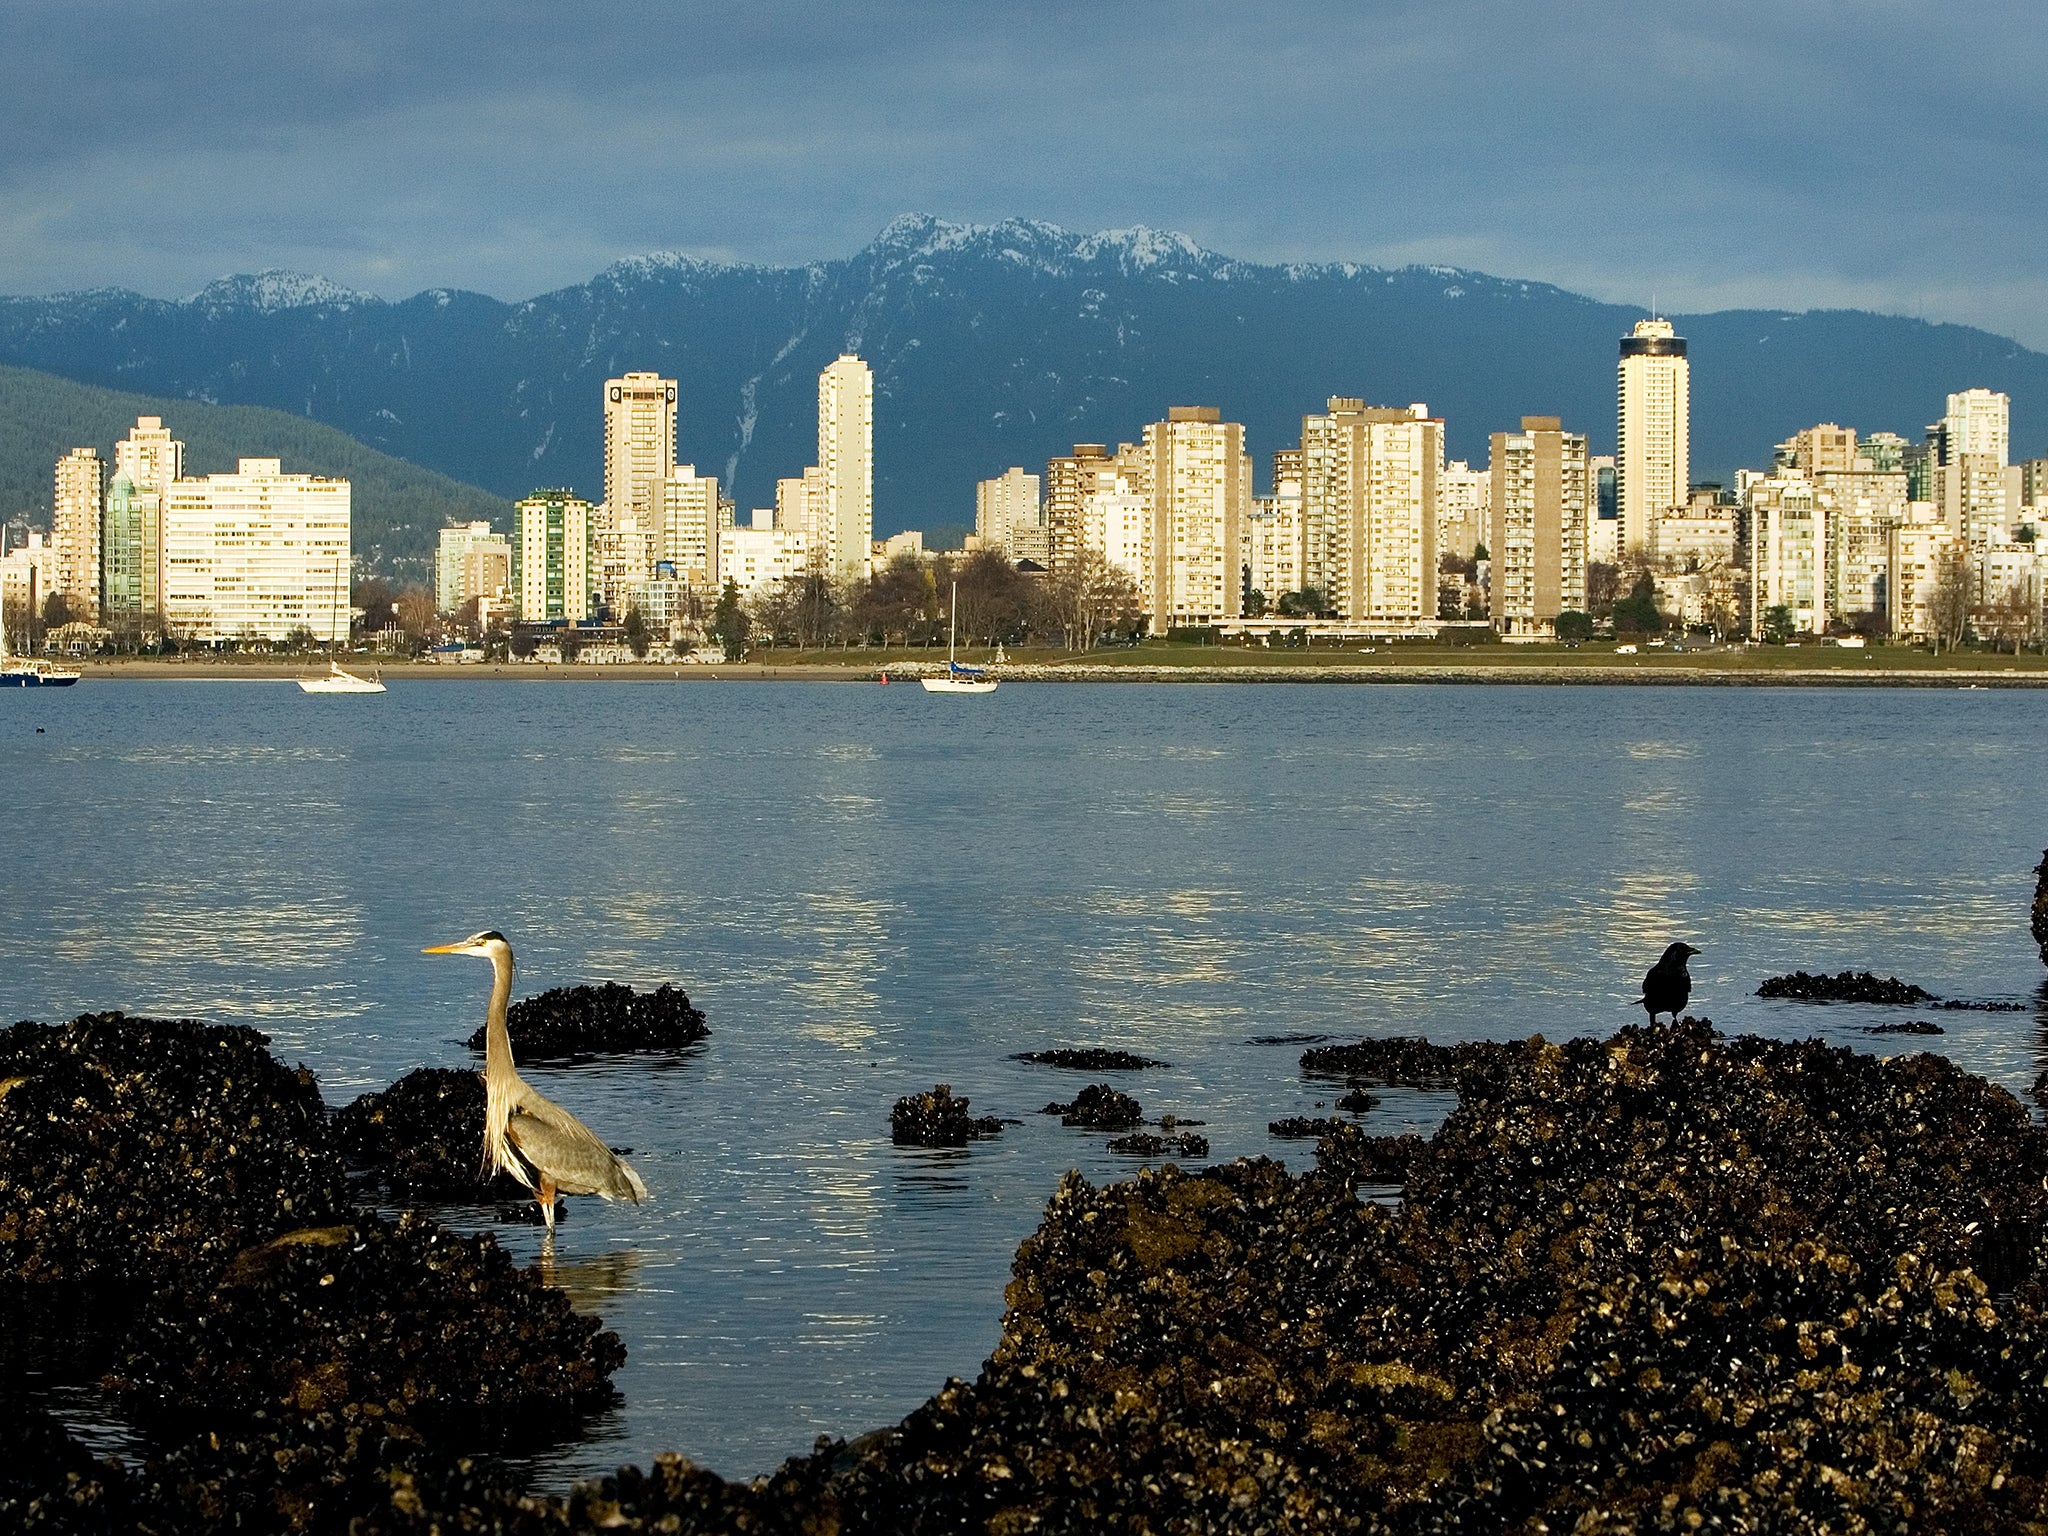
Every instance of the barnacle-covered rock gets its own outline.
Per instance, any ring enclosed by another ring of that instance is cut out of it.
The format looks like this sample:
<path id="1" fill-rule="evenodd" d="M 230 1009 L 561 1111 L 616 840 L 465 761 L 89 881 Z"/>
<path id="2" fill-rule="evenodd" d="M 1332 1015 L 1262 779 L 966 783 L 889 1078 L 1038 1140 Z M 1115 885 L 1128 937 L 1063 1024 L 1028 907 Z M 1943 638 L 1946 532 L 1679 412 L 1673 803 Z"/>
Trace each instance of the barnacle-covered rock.
<path id="1" fill-rule="evenodd" d="M 1946 1034 L 1943 1027 L 1926 1020 L 1914 1020 L 1885 1023 L 1867 1027 L 1866 1032 L 1873 1034 L 1899 1034 L 1921 1036 L 1937 1036 Z"/>
<path id="2" fill-rule="evenodd" d="M 1269 1122 L 1268 1133 L 1278 1139 L 1318 1139 L 1349 1123 L 1335 1118 L 1292 1116 Z"/>
<path id="3" fill-rule="evenodd" d="M 1484 1042 L 1442 1045 L 1411 1036 L 1363 1040 L 1353 1044 L 1316 1047 L 1303 1053 L 1299 1062 L 1305 1073 L 1349 1077 L 1359 1083 L 1438 1089 L 1453 1088 L 1461 1075 L 1491 1067 L 1499 1061 L 1504 1047 Z"/>
<path id="4" fill-rule="evenodd" d="M 2030 922 L 2031 932 L 2044 963 L 2048 965 L 2048 850 L 2044 850 L 2042 862 L 2036 866 L 2037 883 L 2031 907 Z"/>
<path id="5" fill-rule="evenodd" d="M 1049 1103 L 1040 1113 L 1061 1115 L 1063 1125 L 1099 1130 L 1119 1130 L 1138 1125 L 1142 1119 L 1142 1108 L 1137 1100 L 1106 1084 L 1096 1084 L 1083 1089 L 1071 1103 Z"/>
<path id="6" fill-rule="evenodd" d="M 998 1135 L 1005 1124 L 999 1117 L 974 1118 L 969 1113 L 969 1099 L 953 1096 L 949 1085 L 939 1084 L 929 1091 L 899 1098 L 891 1111 L 892 1140 L 895 1144 L 940 1147 L 965 1146 L 970 1140 Z"/>
<path id="7" fill-rule="evenodd" d="M 244 1027 L 145 1019 L 106 1012 L 54 1027 L 24 1022 L 0 1032 L 0 1080 L 12 1084 L 0 1100 L 0 1278 L 23 1287 L 139 1291 L 220 1262 L 243 1247 L 289 1228 L 341 1219 L 351 1208 L 345 1167 L 333 1144 L 326 1112 L 311 1074 L 282 1066 L 268 1051 L 266 1036 Z"/>
<path id="8" fill-rule="evenodd" d="M 1914 984 L 1902 982 L 1897 977 L 1881 978 L 1868 971 L 1816 975 L 1800 971 L 1787 975 L 1768 978 L 1758 987 L 1758 997 L 1820 1003 L 1843 1002 L 1894 1005 L 1909 1005 L 1935 1002 L 1934 995 Z"/>
<path id="9" fill-rule="evenodd" d="M 154 1424 L 256 1424 L 267 1418 L 367 1413 L 472 1442 L 507 1433 L 549 1439 L 574 1432 L 579 1415 L 611 1400 L 610 1376 L 624 1361 L 623 1345 L 595 1319 L 574 1312 L 565 1294 L 545 1285 L 536 1271 L 516 1267 L 490 1236 L 462 1237 L 415 1213 L 392 1222 L 365 1215 L 348 1224 L 289 1233 L 242 1254 L 204 1291 L 166 1293 L 142 1313 L 107 1383 L 136 1416 Z"/>
<path id="10" fill-rule="evenodd" d="M 575 1060 L 616 1053 L 662 1053 L 679 1051 L 708 1037 L 704 1013 L 692 1005 L 683 989 L 665 983 L 648 993 L 610 982 L 595 986 L 583 985 L 553 989 L 510 1005 L 506 1028 L 516 1060 L 524 1062 Z M 482 1052 L 486 1030 L 481 1027 L 467 1041 L 469 1050 Z"/>
<path id="11" fill-rule="evenodd" d="M 892 1430 L 789 1462 L 773 1479 L 735 1486 L 678 1461 L 582 1487 L 560 1510 L 569 1530 L 1403 1532 L 2034 1531 L 2048 1520 L 2043 1382 L 2048 1370 L 2048 1138 L 2008 1095 L 1935 1056 L 1875 1057 L 1818 1045 L 1723 1039 L 1699 1021 L 1594 1040 L 1498 1046 L 1477 1071 L 1455 1070 L 1460 1102 L 1432 1139 L 1370 1137 L 1348 1120 L 1323 1138 L 1311 1172 L 1259 1158 L 1193 1172 L 1163 1168 L 1100 1189 L 1070 1174 L 1017 1256 L 1001 1342 L 975 1382 L 952 1382 Z M 1404 1184 L 1398 1210 L 1356 1196 L 1371 1174 Z"/>
<path id="12" fill-rule="evenodd" d="M 0 1396 L 0 1530 L 33 1536 L 108 1536 L 134 1530 L 138 1512 L 130 1479 L 120 1464 L 95 1457 L 48 1414 L 22 1401 L 17 1384 Z"/>
<path id="13" fill-rule="evenodd" d="M 1160 1135 L 1142 1131 L 1109 1140 L 1107 1149 L 1113 1152 L 1154 1157 L 1173 1155 L 1191 1158 L 1206 1158 L 1210 1152 L 1207 1137 L 1192 1132 Z"/>
<path id="14" fill-rule="evenodd" d="M 483 1161 L 484 1090 L 481 1075 L 471 1070 L 420 1068 L 381 1091 L 363 1095 L 337 1112 L 333 1120 L 338 1146 L 351 1163 L 368 1171 L 378 1186 L 395 1199 L 482 1203 L 520 1200 L 526 1191 L 506 1173 L 486 1173 Z"/>
<path id="15" fill-rule="evenodd" d="M 1336 1101 L 1336 1107 L 1343 1111 L 1356 1114 L 1364 1114 L 1378 1106 L 1381 1100 L 1361 1086 L 1352 1085 L 1347 1092 Z"/>
<path id="16" fill-rule="evenodd" d="M 1119 1049 L 1097 1048 L 1058 1048 L 1014 1054 L 1012 1059 L 1028 1063 L 1089 1072 L 1118 1071 L 1132 1071 L 1169 1066 L 1169 1063 Z"/>

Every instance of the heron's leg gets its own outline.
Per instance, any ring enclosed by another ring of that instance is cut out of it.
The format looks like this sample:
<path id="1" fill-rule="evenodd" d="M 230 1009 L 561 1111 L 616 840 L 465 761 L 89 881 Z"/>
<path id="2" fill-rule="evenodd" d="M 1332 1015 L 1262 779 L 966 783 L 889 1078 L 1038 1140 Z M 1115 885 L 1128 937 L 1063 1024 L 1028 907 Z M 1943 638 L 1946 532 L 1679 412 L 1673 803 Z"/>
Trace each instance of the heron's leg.
<path id="1" fill-rule="evenodd" d="M 552 1180 L 543 1176 L 537 1192 L 537 1198 L 541 1205 L 548 1234 L 552 1235 L 555 1224 L 555 1210 L 556 1190 Z"/>

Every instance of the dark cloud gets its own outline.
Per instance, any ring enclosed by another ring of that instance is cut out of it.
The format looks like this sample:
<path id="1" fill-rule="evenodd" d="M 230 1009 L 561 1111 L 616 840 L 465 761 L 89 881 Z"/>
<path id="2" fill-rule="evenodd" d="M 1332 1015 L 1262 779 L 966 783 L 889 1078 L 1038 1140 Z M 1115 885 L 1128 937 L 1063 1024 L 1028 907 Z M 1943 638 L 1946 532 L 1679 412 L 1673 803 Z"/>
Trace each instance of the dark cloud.
<path id="1" fill-rule="evenodd" d="M 851 252 L 894 214 L 915 207 L 958 218 L 1043 217 L 1084 229 L 1150 222 L 1245 258 L 1450 261 L 1667 306 L 1855 304 L 1971 321 L 2048 345 L 2048 217 L 2032 187 L 2048 124 L 2039 86 L 2048 33 L 2032 0 L 1937 14 L 1887 0 L 1649 5 L 1636 0 L 1248 5 L 1204 0 L 1085 5 L 686 3 L 664 0 L 278 4 L 278 0 L 15 0 L 0 21 L 0 290 L 34 292 L 106 283 L 183 293 L 226 271 L 291 265 L 386 294 L 445 283 L 516 297 L 583 278 L 610 259 L 659 247 L 780 263 Z"/>

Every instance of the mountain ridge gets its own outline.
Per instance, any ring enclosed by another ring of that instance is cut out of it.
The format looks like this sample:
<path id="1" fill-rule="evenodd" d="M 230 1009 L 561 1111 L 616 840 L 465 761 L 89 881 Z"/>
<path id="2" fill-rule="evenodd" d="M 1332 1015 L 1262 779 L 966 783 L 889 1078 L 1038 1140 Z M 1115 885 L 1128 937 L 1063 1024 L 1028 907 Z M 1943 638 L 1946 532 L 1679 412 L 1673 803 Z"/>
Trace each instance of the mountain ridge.
<path id="1" fill-rule="evenodd" d="M 1272 450 L 1296 440 L 1300 418 L 1337 393 L 1398 405 L 1423 400 L 1446 419 L 1451 455 L 1484 464 L 1489 432 L 1513 429 L 1523 414 L 1558 414 L 1603 452 L 1613 447 L 1615 344 L 1642 312 L 1542 283 L 1440 264 L 1252 263 L 1144 225 L 1085 234 L 1029 218 L 969 224 L 906 213 L 852 256 L 779 267 L 656 251 L 615 261 L 588 280 L 515 302 L 446 287 L 388 300 L 307 274 L 277 270 L 222 279 L 179 301 L 111 289 L 0 301 L 0 360 L 106 386 L 223 403 L 265 405 L 332 424 L 372 447 L 511 497 L 544 483 L 601 496 L 602 381 L 633 368 L 679 378 L 678 457 L 720 477 L 745 510 L 772 503 L 774 479 L 798 473 L 815 455 L 816 373 L 842 350 L 859 351 L 876 371 L 876 533 L 967 521 L 977 480 L 1066 451 L 1073 442 L 1130 440 L 1171 404 L 1206 403 L 1245 423 L 1263 483 Z M 1853 310 L 1737 310 L 1671 317 L 1692 343 L 1694 478 L 1768 462 L 1772 444 L 1818 420 L 1917 436 L 1951 391 L 1981 385 L 2012 393 L 2015 457 L 2048 450 L 2048 357 L 1984 330 Z"/>

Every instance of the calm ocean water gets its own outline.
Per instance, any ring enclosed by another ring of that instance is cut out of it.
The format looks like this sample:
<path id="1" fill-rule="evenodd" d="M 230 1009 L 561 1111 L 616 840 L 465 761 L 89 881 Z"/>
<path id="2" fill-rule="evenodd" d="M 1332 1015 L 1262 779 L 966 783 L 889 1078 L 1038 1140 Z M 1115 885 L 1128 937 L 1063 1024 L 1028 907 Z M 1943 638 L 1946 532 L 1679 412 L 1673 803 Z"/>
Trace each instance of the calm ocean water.
<path id="1" fill-rule="evenodd" d="M 385 697 L 308 699 L 287 683 L 111 682 L 0 698 L 0 766 L 7 792 L 0 1017 L 60 1018 L 98 1007 L 249 1022 L 317 1073 L 334 1106 L 420 1065 L 464 1065 L 489 984 L 482 962 L 421 957 L 419 947 L 495 925 L 516 945 L 520 994 L 580 981 L 680 982 L 709 1014 L 711 1041 L 680 1061 L 529 1070 L 539 1087 L 633 1152 L 653 1197 L 639 1208 L 576 1201 L 558 1244 L 558 1278 L 626 1340 L 623 1406 L 537 1466 L 547 1486 L 674 1448 L 733 1476 L 898 1418 L 952 1375 L 972 1376 L 997 1338 L 1010 1257 L 1065 1168 L 1109 1181 L 1136 1165 L 1034 1111 L 1091 1080 L 1009 1061 L 1010 1052 L 1061 1043 L 1126 1046 L 1174 1064 L 1122 1081 L 1147 1110 L 1206 1121 L 1214 1157 L 1311 1155 L 1265 1127 L 1333 1097 L 1265 1034 L 1424 1034 L 1440 1040 L 1607 1032 L 1634 1018 L 1638 978 L 1671 938 L 1697 943 L 1694 1008 L 1727 1029 L 1896 1049 L 1931 1046 L 2021 1092 L 2044 1062 L 2038 1012 L 1938 1014 L 1945 1037 L 1899 1043 L 1862 1030 L 1912 1012 L 1767 1004 L 1751 995 L 1762 976 L 1790 969 L 1879 968 L 1949 996 L 2036 1001 L 2044 977 L 2025 919 L 2048 822 L 2048 693 L 1651 688 L 1007 685 L 991 698 L 936 698 L 909 687 L 728 682 L 527 684 L 466 680 L 397 683 Z M 940 1080 L 1021 1126 L 961 1153 L 897 1149 L 887 1139 L 892 1100 Z M 1395 1094 L 1368 1122 L 1390 1131 L 1433 1121 L 1443 1097 Z M 530 1258 L 539 1233 L 508 1227 L 500 1240 Z"/>

